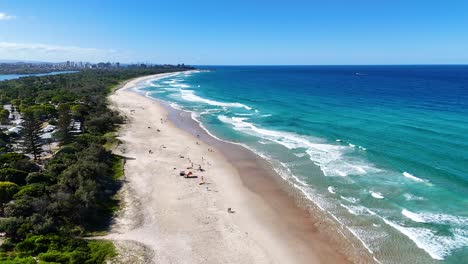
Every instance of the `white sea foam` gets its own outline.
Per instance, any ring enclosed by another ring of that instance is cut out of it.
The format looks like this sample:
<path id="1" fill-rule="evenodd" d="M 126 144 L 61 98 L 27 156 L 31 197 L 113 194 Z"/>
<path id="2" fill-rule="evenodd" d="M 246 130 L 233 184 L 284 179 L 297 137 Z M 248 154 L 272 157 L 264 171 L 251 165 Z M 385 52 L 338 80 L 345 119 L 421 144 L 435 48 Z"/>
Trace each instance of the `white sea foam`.
<path id="1" fill-rule="evenodd" d="M 360 200 L 354 197 L 348 197 L 340 196 L 342 199 L 347 201 L 351 203 L 355 203 L 359 201 Z"/>
<path id="2" fill-rule="evenodd" d="M 280 169 L 276 166 L 273 166 L 274 170 L 284 179 L 287 180 L 291 177 L 295 179 L 295 181 L 288 181 L 297 189 L 309 200 L 315 204 L 318 208 L 331 216 L 341 227 L 349 230 L 362 244 L 368 251 L 369 253 L 374 254 L 370 247 L 370 246 L 366 244 L 359 234 L 354 230 L 347 226 L 330 211 L 325 209 L 328 203 L 311 189 L 307 184 L 297 178 L 290 170 L 286 164 L 281 163 L 282 167 L 287 169 Z M 248 118 L 237 117 L 229 118 L 222 116 L 217 117 L 223 122 L 233 124 L 238 130 L 243 127 L 247 128 L 250 127 L 243 124 Z M 357 214 L 364 214 L 377 215 L 366 207 L 356 205 L 355 207 L 348 206 L 349 210 Z M 256 153 L 261 157 L 271 162 L 272 162 L 271 158 L 264 154 L 246 145 L 238 143 L 233 143 L 236 144 L 241 145 L 250 150 Z M 268 135 L 274 136 L 277 131 L 261 130 L 260 131 L 264 132 Z M 330 193 L 336 193 L 334 187 L 330 186 L 327 188 Z M 205 131 L 211 134 L 201 123 L 197 120 Z M 358 201 L 358 199 L 349 199 L 352 201 Z M 376 262 L 380 263 L 375 257 Z M 269 140 L 275 141 L 268 137 Z M 283 142 L 284 144 L 288 145 L 287 143 Z M 233 121 L 237 126 L 232 123 Z M 293 183 L 297 182 L 301 184 Z"/>
<path id="3" fill-rule="evenodd" d="M 417 196 L 407 193 L 404 194 L 405 199 L 409 201 L 412 200 L 427 200 L 423 197 Z"/>
<path id="4" fill-rule="evenodd" d="M 426 180 L 419 178 L 407 172 L 403 172 L 403 176 L 414 181 L 421 182 L 427 182 Z"/>
<path id="5" fill-rule="evenodd" d="M 208 114 L 212 114 L 220 112 L 220 110 L 218 109 L 206 109 L 199 114 L 200 116 L 203 115 Z"/>
<path id="6" fill-rule="evenodd" d="M 294 153 L 295 156 L 301 158 L 307 155 L 306 153 Z"/>
<path id="7" fill-rule="evenodd" d="M 439 235 L 433 231 L 427 228 L 411 227 L 406 227 L 389 220 L 381 217 L 384 222 L 398 231 L 413 241 L 416 245 L 418 247 L 422 249 L 426 252 L 434 259 L 439 260 L 443 260 L 446 256 L 450 255 L 452 251 L 468 246 L 468 238 L 462 234 L 458 233 L 456 229 L 452 229 L 453 235 L 451 236 Z"/>
<path id="8" fill-rule="evenodd" d="M 377 199 L 382 199 L 385 197 L 381 194 L 383 193 L 370 191 L 371 196 Z"/>
<path id="9" fill-rule="evenodd" d="M 359 215 L 359 213 L 352 208 L 343 204 L 340 203 L 340 206 L 346 209 L 347 209 L 348 212 L 354 215 Z"/>
<path id="10" fill-rule="evenodd" d="M 408 218 L 416 222 L 427 223 L 444 224 L 457 227 L 464 227 L 468 226 L 468 217 L 465 217 L 447 214 L 427 212 L 420 212 L 416 213 L 403 209 L 401 213 Z"/>
<path id="11" fill-rule="evenodd" d="M 175 83 L 177 84 L 170 84 L 171 87 L 180 88 L 189 88 L 190 86 L 185 84 L 181 84 Z"/>
<path id="12" fill-rule="evenodd" d="M 177 109 L 178 110 L 182 110 L 182 107 L 176 103 L 172 102 L 170 104 L 171 107 Z"/>
<path id="13" fill-rule="evenodd" d="M 348 212 L 354 215 L 369 215 L 369 211 L 366 207 L 359 205 L 345 205 L 341 203 L 340 202 L 340 206 L 346 209 L 347 209 Z"/>
<path id="14" fill-rule="evenodd" d="M 405 209 L 403 209 L 401 213 L 408 218 L 416 222 L 424 223 L 427 222 L 423 219 L 417 214 L 409 211 Z"/>
<path id="15" fill-rule="evenodd" d="M 195 94 L 193 90 L 190 90 L 180 89 L 180 93 L 182 98 L 185 100 L 193 102 L 198 102 L 207 104 L 215 106 L 228 107 L 240 108 L 244 108 L 248 110 L 251 110 L 252 108 L 243 104 L 239 103 L 228 103 L 215 101 L 200 97 L 196 95 Z"/>
<path id="16" fill-rule="evenodd" d="M 298 135 L 293 133 L 271 130 L 260 128 L 251 123 L 247 122 L 248 118 L 236 117 L 229 117 L 221 115 L 217 118 L 223 122 L 232 125 L 234 129 L 242 132 L 278 143 L 289 149 L 293 149 L 304 148 L 312 161 L 320 167 L 325 176 L 337 176 L 360 175 L 381 171 L 372 165 L 362 160 L 350 160 L 343 157 L 346 152 L 351 150 L 350 147 L 337 145 L 327 144 L 321 142 L 317 139 Z"/>

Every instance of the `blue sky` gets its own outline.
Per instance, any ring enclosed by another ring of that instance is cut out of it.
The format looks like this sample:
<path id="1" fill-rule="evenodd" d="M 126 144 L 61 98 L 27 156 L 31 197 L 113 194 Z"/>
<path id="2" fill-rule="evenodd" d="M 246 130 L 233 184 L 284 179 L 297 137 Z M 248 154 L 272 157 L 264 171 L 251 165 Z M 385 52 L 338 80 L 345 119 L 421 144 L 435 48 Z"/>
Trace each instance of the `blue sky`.
<path id="1" fill-rule="evenodd" d="M 72 60 L 170 63 L 205 64 L 434 64 L 468 64 L 468 1 L 414 0 L 380 0 L 275 1 L 251 0 L 223 1 L 205 0 L 184 1 L 176 0 L 155 1 L 83 0 L 78 1 L 30 0 L 1 0 L 0 5 L 0 59 L 12 59 L 54 61 Z"/>

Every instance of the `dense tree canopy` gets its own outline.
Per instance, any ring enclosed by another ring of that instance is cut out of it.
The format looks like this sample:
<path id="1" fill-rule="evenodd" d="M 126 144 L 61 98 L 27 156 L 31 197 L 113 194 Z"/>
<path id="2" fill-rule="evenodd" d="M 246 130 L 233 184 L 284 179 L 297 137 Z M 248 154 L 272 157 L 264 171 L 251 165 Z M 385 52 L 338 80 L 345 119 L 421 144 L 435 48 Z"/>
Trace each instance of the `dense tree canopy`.
<path id="1" fill-rule="evenodd" d="M 20 79 L 0 82 L 0 98 L 4 104 L 11 103 L 21 112 L 24 120 L 21 139 L 16 139 L 4 134 L 1 138 L 5 143 L 4 151 L 0 153 L 0 231 L 7 235 L 0 248 L 0 262 L 13 263 L 34 263 L 38 261 L 60 263 L 102 263 L 106 256 L 114 254 L 112 243 L 108 242 L 85 240 L 79 237 L 106 229 L 118 204 L 115 195 L 121 185 L 116 175 L 121 175 L 121 159 L 102 147 L 109 140 L 107 135 L 124 121 L 118 114 L 108 108 L 107 95 L 121 81 L 142 75 L 183 70 L 179 68 L 163 67 L 141 69 L 135 68 L 104 70 L 86 70 L 78 73 L 37 77 L 26 77 Z M 53 154 L 53 158 L 33 160 L 22 154 L 8 151 L 7 147 L 10 141 L 22 142 L 26 152 L 38 157 L 41 150 L 40 130 L 46 123 L 57 124 L 59 130 L 57 137 L 61 142 L 61 148 Z M 77 122 L 81 124 L 78 133 L 71 133 L 70 122 Z"/>

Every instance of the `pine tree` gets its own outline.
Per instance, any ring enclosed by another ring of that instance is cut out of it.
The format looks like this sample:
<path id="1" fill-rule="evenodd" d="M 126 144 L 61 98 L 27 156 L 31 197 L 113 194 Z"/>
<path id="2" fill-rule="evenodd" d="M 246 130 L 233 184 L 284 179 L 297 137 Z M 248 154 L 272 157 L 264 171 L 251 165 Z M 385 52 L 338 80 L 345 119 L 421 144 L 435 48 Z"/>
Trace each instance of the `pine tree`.
<path id="1" fill-rule="evenodd" d="M 30 110 L 25 110 L 22 116 L 23 122 L 22 124 L 23 128 L 20 133 L 22 141 L 22 146 L 25 153 L 31 153 L 34 157 L 35 161 L 38 155 L 42 152 L 42 142 L 41 138 L 42 132 L 42 123 L 40 119 L 34 115 L 34 112 Z"/>
<path id="2" fill-rule="evenodd" d="M 64 144 L 68 143 L 70 139 L 70 125 L 72 118 L 70 106 L 67 104 L 60 104 L 58 108 L 58 133 L 57 135 L 60 141 Z"/>

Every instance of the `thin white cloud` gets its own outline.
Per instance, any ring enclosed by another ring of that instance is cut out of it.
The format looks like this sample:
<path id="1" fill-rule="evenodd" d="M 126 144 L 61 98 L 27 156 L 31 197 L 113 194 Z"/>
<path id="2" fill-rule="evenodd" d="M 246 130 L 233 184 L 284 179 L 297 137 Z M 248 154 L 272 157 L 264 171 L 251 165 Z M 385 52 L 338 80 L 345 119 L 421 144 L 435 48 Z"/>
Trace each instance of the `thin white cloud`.
<path id="1" fill-rule="evenodd" d="M 0 12 L 0 20 L 10 20 L 16 18 L 15 16 L 9 15 L 5 13 Z"/>
<path id="2" fill-rule="evenodd" d="M 89 61 L 110 60 L 116 60 L 115 56 L 118 55 L 117 51 L 112 49 L 106 50 L 107 49 L 85 48 L 73 46 L 63 46 L 42 44 L 26 43 L 0 42 L 0 58 L 17 59 L 24 59 L 29 60 L 33 59 L 37 60 L 52 61 L 77 60 Z"/>

